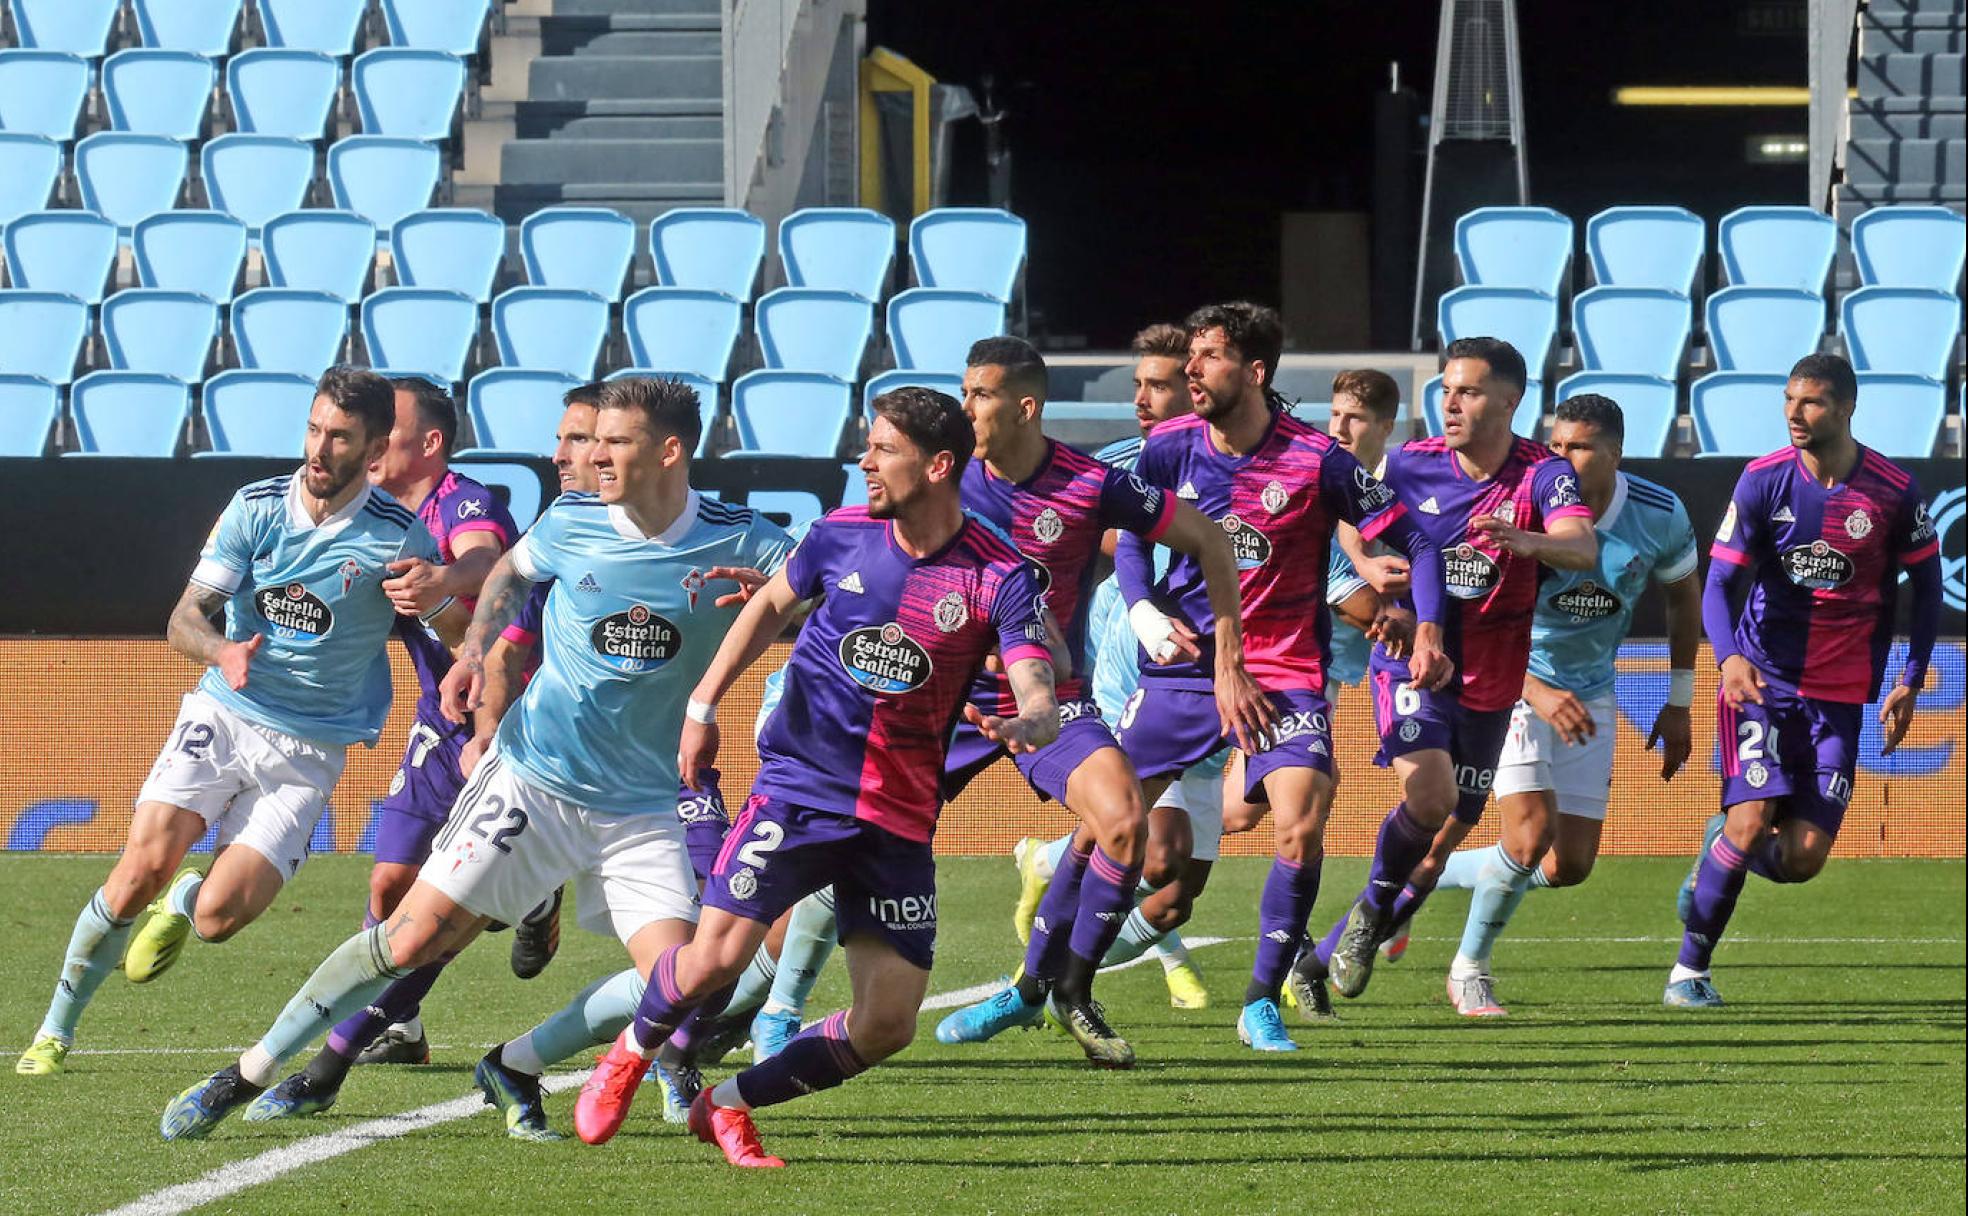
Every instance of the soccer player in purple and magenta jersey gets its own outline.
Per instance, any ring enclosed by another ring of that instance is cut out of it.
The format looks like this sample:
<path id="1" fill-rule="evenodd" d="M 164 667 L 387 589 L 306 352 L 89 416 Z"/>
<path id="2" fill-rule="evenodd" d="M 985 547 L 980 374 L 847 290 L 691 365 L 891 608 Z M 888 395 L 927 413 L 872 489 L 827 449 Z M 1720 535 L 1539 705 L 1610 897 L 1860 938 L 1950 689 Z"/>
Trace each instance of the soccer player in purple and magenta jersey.
<path id="1" fill-rule="evenodd" d="M 1750 462 L 1741 474 L 1713 545 L 1703 601 L 1704 624 L 1722 674 L 1717 710 L 1723 772 L 1722 813 L 1714 817 L 1680 903 L 1685 936 L 1663 996 L 1668 1007 L 1713 1007 L 1723 1004 L 1710 979 L 1711 958 L 1750 871 L 1778 883 L 1807 882 L 1824 867 L 1851 796 L 1864 707 L 1880 690 L 1894 627 L 1897 583 L 1904 568 L 1914 595 L 1908 658 L 1878 715 L 1885 730 L 1882 755 L 1893 752 L 1909 728 L 1937 635 L 1942 592 L 1937 533 L 1912 475 L 1851 436 L 1858 387 L 1851 366 L 1839 356 L 1813 354 L 1792 367 L 1782 404 L 1792 446 Z"/>
<path id="2" fill-rule="evenodd" d="M 1382 539 L 1410 558 L 1419 625 L 1413 635 L 1413 682 L 1428 689 L 1453 675 L 1441 638 L 1443 562 L 1434 542 L 1409 518 L 1409 508 L 1329 436 L 1292 416 L 1270 387 L 1284 339 L 1276 312 L 1247 302 L 1201 308 L 1187 319 L 1191 353 L 1186 369 L 1195 414 L 1163 423 L 1148 437 L 1136 469 L 1141 478 L 1195 504 L 1227 533 L 1240 573 L 1246 666 L 1267 697 L 1271 720 L 1255 738 L 1240 728 L 1235 741 L 1246 754 L 1243 798 L 1268 803 L 1275 820 L 1277 854 L 1260 902 L 1258 950 L 1238 1026 L 1240 1040 L 1261 1051 L 1295 1051 L 1278 1012 L 1279 990 L 1304 939 L 1323 859 L 1323 833 L 1334 769 L 1325 672 L 1332 626 L 1325 593 L 1333 535 L 1339 520 L 1354 524 L 1366 540 Z M 1121 742 L 1154 800 L 1170 780 L 1223 745 L 1227 733 L 1217 709 L 1212 644 L 1200 636 L 1212 628 L 1214 611 L 1197 561 L 1182 554 L 1156 579 L 1147 543 L 1126 533 L 1117 545 L 1116 572 L 1138 640 L 1141 683 L 1120 717 Z M 1183 871 L 1143 903 L 1143 917 L 1164 930 L 1182 922 L 1208 870 L 1191 870 L 1182 851 Z"/>
<path id="3" fill-rule="evenodd" d="M 1500 339 L 1475 336 L 1450 343 L 1443 375 L 1444 435 L 1407 442 L 1387 456 L 1386 479 L 1442 553 L 1451 605 L 1445 620 L 1448 644 L 1460 681 L 1432 689 L 1413 679 L 1411 663 L 1382 645 L 1371 655 L 1370 673 L 1381 746 L 1375 762 L 1395 769 L 1404 797 L 1382 822 L 1366 889 L 1315 949 L 1302 954 L 1292 973 L 1303 1004 L 1329 973 L 1340 994 L 1353 998 L 1365 990 L 1378 945 L 1394 933 L 1432 889 L 1440 862 L 1482 814 L 1528 662 L 1540 568 L 1589 570 L 1598 556 L 1592 514 L 1580 497 L 1575 470 L 1547 448 L 1512 432 L 1512 420 L 1527 383 L 1522 354 Z"/>
<path id="4" fill-rule="evenodd" d="M 1086 686 L 1086 633 L 1094 570 L 1105 533 L 1112 528 L 1191 557 L 1203 572 L 1204 592 L 1216 625 L 1214 687 L 1219 733 L 1255 737 L 1267 722 L 1269 705 L 1243 666 L 1239 575 L 1229 540 L 1215 522 L 1169 492 L 1048 438 L 1042 430 L 1047 368 L 1036 350 L 1016 337 L 994 337 L 972 346 L 964 379 L 964 407 L 976 432 L 977 447 L 961 481 L 964 507 L 1001 528 L 1044 574 L 1048 607 L 1062 626 L 1073 670 L 1059 677 L 1060 739 L 1041 751 L 1013 758 L 1040 796 L 1057 800 L 1079 816 L 1090 839 L 1067 850 L 1036 912 L 1021 974 L 1009 987 L 945 1019 L 936 1032 L 943 1042 L 983 1041 L 1009 1028 L 1039 1024 L 1049 996 L 1055 1015 L 1096 1066 L 1126 1068 L 1134 1063 L 1133 1048 L 1110 1028 L 1092 996 L 1092 977 L 1132 911 L 1145 857 L 1147 812 L 1139 781 Z M 946 769 L 943 794 L 951 800 L 1006 750 L 969 724 L 958 726 Z M 987 714 L 1015 713 L 1015 695 L 1001 672 L 991 672 L 976 683 L 971 697 Z"/>
<path id="5" fill-rule="evenodd" d="M 713 765 L 719 740 L 714 705 L 776 638 L 801 602 L 819 599 L 793 647 L 781 702 L 758 741 L 762 770 L 712 872 L 695 938 L 659 957 L 635 1019 L 605 1055 L 576 1102 L 576 1131 L 587 1143 L 604 1143 L 621 1127 L 651 1056 L 692 1009 L 720 1004 L 781 911 L 831 882 L 853 990 L 853 1005 L 806 1028 L 774 1056 L 699 1094 L 688 1113 L 691 1130 L 742 1168 L 784 1165 L 761 1148 L 748 1111 L 836 1086 L 909 1045 L 926 991 L 937 921 L 932 840 L 951 730 L 962 717 L 1016 756 L 1045 747 L 1059 735 L 1051 628 L 1037 569 L 997 529 L 962 510 L 958 489 L 976 437 L 958 402 L 931 389 L 905 388 L 877 397 L 865 456 L 868 507 L 841 509 L 821 519 L 742 613 L 693 693 L 680 746 L 680 772 L 695 773 Z M 968 700 L 973 682 L 995 650 L 1019 701 L 1015 718 L 986 714 Z"/>

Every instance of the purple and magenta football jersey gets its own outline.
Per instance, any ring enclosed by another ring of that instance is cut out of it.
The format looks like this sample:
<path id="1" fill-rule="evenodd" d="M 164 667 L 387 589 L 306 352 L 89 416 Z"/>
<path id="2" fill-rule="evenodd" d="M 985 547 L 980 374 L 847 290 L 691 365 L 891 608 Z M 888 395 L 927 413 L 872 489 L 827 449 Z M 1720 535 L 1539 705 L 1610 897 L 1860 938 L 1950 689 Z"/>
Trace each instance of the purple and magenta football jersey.
<path id="1" fill-rule="evenodd" d="M 1385 478 L 1410 507 L 1410 519 L 1441 548 L 1449 599 L 1454 606 L 1445 613 L 1444 634 L 1447 652 L 1457 665 L 1463 706 L 1476 712 L 1510 708 L 1519 699 L 1528 662 L 1541 566 L 1535 558 L 1513 555 L 1471 527 L 1474 519 L 1492 514 L 1523 530 L 1538 531 L 1557 520 L 1576 517 L 1591 521 L 1591 510 L 1580 500 L 1574 468 L 1542 445 L 1518 436 L 1504 464 L 1488 480 L 1472 480 L 1443 438 L 1433 437 L 1405 443 L 1388 454 Z M 1378 645 L 1371 658 L 1371 670 L 1388 672 L 1397 683 L 1409 679 L 1406 661 L 1390 659 Z"/>
<path id="2" fill-rule="evenodd" d="M 518 531 L 508 511 L 489 487 L 449 470 L 417 509 L 417 514 L 438 545 L 441 563 L 450 565 L 455 559 L 453 539 L 478 530 L 493 533 L 501 551 L 510 548 Z M 451 652 L 430 629 L 413 618 L 400 618 L 396 627 L 416 670 L 420 686 L 419 713 L 436 721 L 441 713 L 438 689 L 452 664 Z M 475 599 L 461 601 L 468 610 L 474 607 Z"/>
<path id="3" fill-rule="evenodd" d="M 1093 577 L 1103 535 L 1108 528 L 1138 534 L 1151 543 L 1160 538 L 1175 513 L 1176 500 L 1160 487 L 1150 486 L 1132 472 L 1106 465 L 1067 446 L 1049 440 L 1049 453 L 1037 472 L 1023 482 L 1013 483 L 993 473 L 982 459 L 973 459 L 963 473 L 962 498 L 965 509 L 995 524 L 1039 570 L 1049 609 L 1062 628 L 1075 671 L 1058 679 L 1057 696 L 1062 703 L 1084 699 L 1087 621 Z M 971 699 L 999 714 L 1016 713 L 1016 701 L 1006 675 L 987 672 L 978 680 Z"/>
<path id="4" fill-rule="evenodd" d="M 1338 520 L 1352 522 L 1367 541 L 1383 535 L 1407 514 L 1400 500 L 1332 438 L 1285 412 L 1275 410 L 1270 431 L 1256 449 L 1243 456 L 1225 455 L 1212 444 L 1208 423 L 1194 415 L 1162 422 L 1147 439 L 1136 468 L 1142 480 L 1191 502 L 1229 534 L 1240 575 L 1246 668 L 1264 691 L 1323 690 L 1331 626 L 1326 594 L 1331 536 Z M 1147 593 L 1160 609 L 1187 620 L 1198 633 L 1202 659 L 1154 665 L 1136 648 L 1143 676 L 1192 688 L 1210 688 L 1214 681 L 1214 621 L 1199 560 L 1176 553 L 1165 576 Z M 1124 592 L 1134 601 L 1148 582 L 1150 546 L 1138 536 L 1122 535 L 1115 558 Z"/>
<path id="5" fill-rule="evenodd" d="M 1873 699 L 1882 678 L 1895 618 L 1895 596 L 1900 569 L 1937 559 L 1939 541 L 1913 476 L 1870 448 L 1861 447 L 1858 462 L 1844 483 L 1826 488 L 1809 473 L 1796 450 L 1788 448 L 1749 462 L 1742 473 L 1710 552 L 1718 576 L 1723 565 L 1748 569 L 1753 580 L 1731 638 L 1710 635 L 1718 662 L 1736 652 L 1804 697 L 1861 705 Z"/>
<path id="6" fill-rule="evenodd" d="M 940 784 L 952 729 L 988 654 L 999 651 L 1006 666 L 1031 657 L 1049 661 L 1039 573 L 1002 534 L 978 517 L 966 515 L 964 525 L 943 549 L 920 559 L 908 556 L 894 541 L 890 522 L 871 518 L 865 508 L 844 508 L 816 523 L 786 563 L 785 574 L 797 596 L 821 599 L 799 634 L 786 669 L 783 696 L 757 741 L 761 767 L 752 791 L 812 809 L 862 819 L 909 840 L 930 841 L 940 807 Z"/>

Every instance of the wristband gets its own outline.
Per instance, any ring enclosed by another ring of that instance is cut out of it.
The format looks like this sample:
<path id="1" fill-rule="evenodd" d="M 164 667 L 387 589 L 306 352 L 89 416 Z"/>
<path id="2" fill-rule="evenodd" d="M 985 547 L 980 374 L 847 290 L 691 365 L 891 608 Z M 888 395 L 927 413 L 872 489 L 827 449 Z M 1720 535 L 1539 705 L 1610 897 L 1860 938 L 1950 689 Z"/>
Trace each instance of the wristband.
<path id="1" fill-rule="evenodd" d="M 1172 640 L 1173 627 L 1169 619 L 1145 598 L 1129 607 L 1128 621 L 1143 649 L 1154 662 L 1165 662 L 1174 651 Z"/>
<path id="2" fill-rule="evenodd" d="M 420 623 L 428 625 L 454 603 L 455 597 L 447 596 L 430 610 L 418 617 Z"/>
<path id="3" fill-rule="evenodd" d="M 1666 704 L 1673 707 L 1688 708 L 1692 706 L 1695 687 L 1695 672 L 1691 669 L 1672 669 L 1670 673 L 1670 687 Z"/>
<path id="4" fill-rule="evenodd" d="M 705 725 L 713 725 L 716 721 L 716 704 L 703 702 L 692 698 L 687 702 L 686 711 L 686 717 L 691 721 Z"/>

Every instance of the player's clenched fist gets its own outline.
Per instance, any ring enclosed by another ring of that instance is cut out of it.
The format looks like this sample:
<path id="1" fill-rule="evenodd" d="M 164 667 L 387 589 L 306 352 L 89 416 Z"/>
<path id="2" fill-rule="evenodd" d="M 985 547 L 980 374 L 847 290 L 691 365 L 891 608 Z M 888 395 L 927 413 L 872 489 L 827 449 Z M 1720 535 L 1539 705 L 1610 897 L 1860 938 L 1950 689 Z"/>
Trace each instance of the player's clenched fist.
<path id="1" fill-rule="evenodd" d="M 264 636 L 256 634 L 242 642 L 229 643 L 220 650 L 216 665 L 231 691 L 238 692 L 245 688 L 248 682 L 251 659 L 264 643 Z"/>
<path id="2" fill-rule="evenodd" d="M 464 724 L 467 714 L 478 708 L 481 702 L 484 684 L 484 672 L 482 659 L 461 657 L 446 674 L 440 686 L 441 709 L 445 717 L 455 723 Z"/>

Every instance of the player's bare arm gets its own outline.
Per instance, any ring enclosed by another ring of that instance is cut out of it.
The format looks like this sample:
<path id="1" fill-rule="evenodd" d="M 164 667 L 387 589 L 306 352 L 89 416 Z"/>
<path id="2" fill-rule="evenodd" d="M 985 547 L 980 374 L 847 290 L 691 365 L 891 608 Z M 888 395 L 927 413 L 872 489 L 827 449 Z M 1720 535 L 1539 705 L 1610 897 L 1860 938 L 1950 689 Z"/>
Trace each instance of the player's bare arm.
<path id="1" fill-rule="evenodd" d="M 462 724 L 466 721 L 465 715 L 476 708 L 483 693 L 485 656 L 505 628 L 521 609 L 534 584 L 518 573 L 509 550 L 500 557 L 485 582 L 455 663 L 441 685 L 442 711 L 449 720 Z"/>
<path id="2" fill-rule="evenodd" d="M 766 574 L 754 568 L 717 566 L 704 572 L 705 581 L 730 581 L 738 584 L 738 589 L 716 597 L 713 602 L 716 607 L 725 607 L 748 602 L 757 591 L 764 586 L 768 578 Z"/>
<path id="3" fill-rule="evenodd" d="M 503 550 L 492 532 L 480 530 L 456 535 L 452 541 L 453 560 L 447 564 L 435 564 L 422 559 L 407 559 L 389 564 L 391 576 L 381 585 L 398 611 L 404 615 L 425 615 L 448 597 L 470 598 L 478 595 Z"/>
<path id="4" fill-rule="evenodd" d="M 523 688 L 523 674 L 531 649 L 501 636 L 486 655 L 483 666 L 484 677 L 478 706 L 472 712 L 473 736 L 460 750 L 460 767 L 463 775 L 469 777 L 496 733 L 498 725 Z"/>
<path id="5" fill-rule="evenodd" d="M 1372 555 L 1354 524 L 1341 520 L 1336 523 L 1334 538 L 1357 572 L 1379 596 L 1391 598 L 1407 592 L 1410 586 L 1410 566 L 1406 559 L 1396 554 Z"/>
<path id="6" fill-rule="evenodd" d="M 1020 712 L 1015 718 L 1007 719 L 985 714 L 972 703 L 966 703 L 963 713 L 966 719 L 988 738 L 1015 754 L 1035 751 L 1051 743 L 1059 735 L 1060 725 L 1052 663 L 1029 657 L 1012 663 L 1007 674 Z"/>
<path id="7" fill-rule="evenodd" d="M 1259 745 L 1276 716 L 1274 707 L 1245 668 L 1241 618 L 1241 587 L 1233 549 L 1221 526 L 1190 505 L 1178 500 L 1169 524 L 1159 540 L 1171 549 L 1197 558 L 1203 574 L 1213 617 L 1216 648 L 1214 688 L 1222 729 L 1248 751 Z"/>
<path id="8" fill-rule="evenodd" d="M 1696 573 L 1664 585 L 1671 671 L 1692 672 L 1698 656 L 1701 633 L 1701 605 L 1702 585 Z M 1689 705 L 1675 705 L 1672 696 L 1658 713 L 1647 743 L 1650 751 L 1658 741 L 1662 749 L 1662 780 L 1670 780 L 1684 766 L 1692 751 L 1691 711 Z"/>
<path id="9" fill-rule="evenodd" d="M 1582 516 L 1573 516 L 1548 522 L 1543 532 L 1520 529 L 1496 516 L 1486 514 L 1471 521 L 1471 526 L 1514 555 L 1532 558 L 1555 569 L 1583 571 L 1592 570 L 1597 560 L 1598 543 L 1591 520 Z"/>
<path id="10" fill-rule="evenodd" d="M 1523 680 L 1522 696 L 1538 716 L 1550 725 L 1567 745 L 1581 744 L 1596 734 L 1596 723 L 1590 710 L 1571 691 L 1549 685 L 1527 673 Z"/>
<path id="11" fill-rule="evenodd" d="M 699 770 L 714 766 L 720 742 L 715 707 L 739 677 L 768 649 L 802 606 L 783 570 L 766 579 L 745 604 L 691 695 L 679 743 L 679 772 L 686 787 L 696 791 Z"/>
<path id="12" fill-rule="evenodd" d="M 236 692 L 246 687 L 251 658 L 264 642 L 263 635 L 256 634 L 242 642 L 230 642 L 213 624 L 211 618 L 224 604 L 228 597 L 225 593 L 192 581 L 186 587 L 171 615 L 167 627 L 167 639 L 172 648 L 193 661 L 218 668 L 229 688 Z"/>

